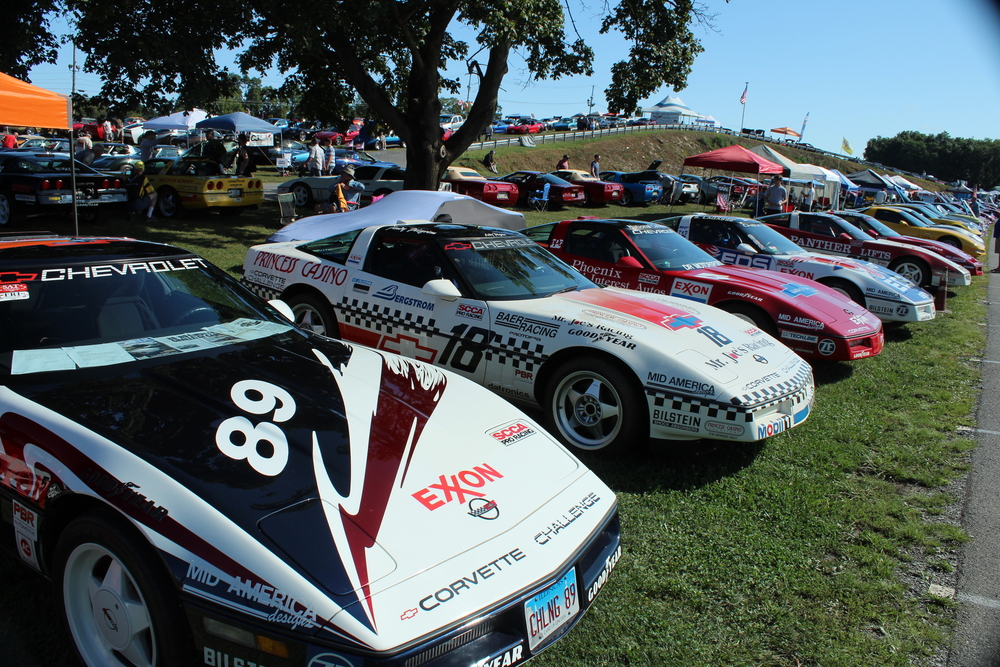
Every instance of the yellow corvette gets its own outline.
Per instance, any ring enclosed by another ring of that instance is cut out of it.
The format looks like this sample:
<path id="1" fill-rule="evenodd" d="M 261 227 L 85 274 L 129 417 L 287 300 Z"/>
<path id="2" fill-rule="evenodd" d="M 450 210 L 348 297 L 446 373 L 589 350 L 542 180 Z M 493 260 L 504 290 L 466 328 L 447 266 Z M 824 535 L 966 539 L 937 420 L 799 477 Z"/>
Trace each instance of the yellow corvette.
<path id="1" fill-rule="evenodd" d="M 940 241 L 956 247 L 981 261 L 985 261 L 986 255 L 985 245 L 981 237 L 961 227 L 944 225 L 929 225 L 911 211 L 885 206 L 873 206 L 858 211 L 880 220 L 895 231 L 903 235 Z"/>
<path id="2" fill-rule="evenodd" d="M 210 160 L 198 158 L 151 159 L 146 164 L 145 175 L 158 194 L 157 211 L 162 218 L 174 218 L 183 211 L 202 210 L 218 210 L 221 214 L 238 215 L 249 207 L 256 207 L 264 201 L 263 182 L 257 178 L 245 178 L 221 173 L 218 164 Z"/>
<path id="3" fill-rule="evenodd" d="M 894 203 L 890 206 L 899 209 L 911 210 L 921 215 L 933 225 L 955 226 L 964 229 L 977 236 L 981 236 L 982 232 L 982 226 L 980 222 L 968 216 L 957 214 L 948 215 L 939 211 L 935 212 L 929 211 L 930 205 L 922 206 L 920 204 L 904 203 Z"/>

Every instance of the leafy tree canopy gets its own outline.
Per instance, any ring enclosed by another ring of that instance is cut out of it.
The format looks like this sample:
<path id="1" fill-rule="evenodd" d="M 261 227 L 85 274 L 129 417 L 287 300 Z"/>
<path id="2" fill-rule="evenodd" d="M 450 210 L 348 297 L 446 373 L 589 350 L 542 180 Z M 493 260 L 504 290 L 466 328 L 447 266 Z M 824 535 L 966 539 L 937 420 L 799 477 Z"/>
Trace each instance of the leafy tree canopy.
<path id="1" fill-rule="evenodd" d="M 991 188 L 1000 182 L 1000 140 L 980 140 L 951 137 L 947 132 L 929 135 L 914 131 L 904 131 L 893 137 L 878 137 L 869 141 L 864 154 L 866 159 L 918 174 L 930 174 L 946 182 L 965 181 L 972 187 Z"/>
<path id="2" fill-rule="evenodd" d="M 495 114 L 497 94 L 512 54 L 520 55 L 534 81 L 592 73 L 593 51 L 578 34 L 570 2 L 558 0 L 498 0 L 489 4 L 472 0 L 373 0 L 365 4 L 344 0 L 217 0 L 209 4 L 190 0 L 121 0 L 113 4 L 83 0 L 13 0 L 33 10 L 38 20 L 32 46 L 0 45 L 0 61 L 30 62 L 26 54 L 45 42 L 47 12 L 68 10 L 74 19 L 76 44 L 86 55 L 84 70 L 100 74 L 105 81 L 101 94 L 112 106 L 166 111 L 179 104 L 221 113 L 223 101 L 237 98 L 241 77 L 218 65 L 217 51 L 236 52 L 243 72 L 278 70 L 287 76 L 276 97 L 298 100 L 297 113 L 325 122 L 350 117 L 356 95 L 366 102 L 369 114 L 392 127 L 407 145 L 407 188 L 433 188 L 446 166 L 469 146 Z M 695 56 L 703 50 L 690 28 L 696 21 L 710 26 L 712 18 L 697 0 L 604 0 L 601 33 L 618 32 L 629 45 L 626 58 L 612 66 L 612 84 L 605 90 L 609 111 L 628 110 L 663 86 L 683 90 Z M 462 129 L 443 142 L 439 125 L 443 96 L 460 94 L 461 81 L 443 76 L 450 62 L 463 61 L 479 77 L 479 88 Z M 458 22 L 475 31 L 475 44 L 457 40 L 448 29 Z M 594 8 L 576 4 L 579 14 Z"/>

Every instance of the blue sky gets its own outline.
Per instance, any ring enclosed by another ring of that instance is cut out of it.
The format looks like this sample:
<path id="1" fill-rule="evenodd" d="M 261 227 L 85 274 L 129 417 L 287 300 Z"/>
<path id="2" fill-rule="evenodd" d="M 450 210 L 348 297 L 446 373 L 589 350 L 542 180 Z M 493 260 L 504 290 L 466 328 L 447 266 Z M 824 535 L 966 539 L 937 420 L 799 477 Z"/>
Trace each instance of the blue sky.
<path id="1" fill-rule="evenodd" d="M 712 115 L 722 126 L 738 129 L 745 111 L 744 127 L 766 129 L 787 126 L 799 131 L 807 112 L 810 117 L 802 140 L 824 149 L 839 152 L 845 136 L 859 156 L 869 138 L 893 136 L 905 130 L 980 139 L 1000 137 L 996 121 L 1000 107 L 1000 13 L 990 0 L 838 0 L 831 2 L 780 0 L 706 0 L 708 11 L 716 14 L 715 29 L 694 28 L 706 51 L 695 60 L 687 87 L 677 92 L 665 87 L 642 103 L 648 107 L 669 95 L 678 95 L 693 111 Z M 504 113 L 532 113 L 538 118 L 587 112 L 592 89 L 595 111 L 606 111 L 603 92 L 610 82 L 609 68 L 628 51 L 625 42 L 615 35 L 598 36 L 600 16 L 594 13 L 603 3 L 568 0 L 582 35 L 596 49 L 595 75 L 530 83 L 521 58 L 513 56 L 499 98 Z M 39 67 L 32 71 L 32 83 L 63 93 L 69 92 L 71 53 L 67 49 L 56 66 Z M 77 89 L 92 95 L 101 88 L 98 75 L 77 72 Z M 450 69 L 473 97 L 476 80 L 469 81 L 463 64 Z M 265 85 L 280 85 L 279 76 L 264 76 Z M 748 81 L 748 96 L 745 108 L 738 101 Z"/>

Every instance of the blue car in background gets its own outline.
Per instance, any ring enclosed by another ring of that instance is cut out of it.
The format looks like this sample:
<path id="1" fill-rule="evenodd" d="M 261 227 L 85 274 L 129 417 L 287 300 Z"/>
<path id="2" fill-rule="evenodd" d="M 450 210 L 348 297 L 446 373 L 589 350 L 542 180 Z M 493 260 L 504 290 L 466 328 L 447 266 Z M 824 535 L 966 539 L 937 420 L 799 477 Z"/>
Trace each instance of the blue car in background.
<path id="1" fill-rule="evenodd" d="M 641 204 L 647 204 L 659 201 L 663 195 L 663 187 L 658 179 L 650 179 L 649 172 L 637 172 L 601 171 L 600 180 L 608 182 L 619 183 L 624 186 L 624 193 L 621 201 L 622 205 Z"/>

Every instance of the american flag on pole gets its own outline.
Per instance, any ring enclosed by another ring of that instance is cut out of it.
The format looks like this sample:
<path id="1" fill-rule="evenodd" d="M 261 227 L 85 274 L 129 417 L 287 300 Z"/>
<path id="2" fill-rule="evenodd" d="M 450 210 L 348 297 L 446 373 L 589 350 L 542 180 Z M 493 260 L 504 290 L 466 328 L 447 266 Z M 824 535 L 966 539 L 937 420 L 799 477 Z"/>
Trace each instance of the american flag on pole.
<path id="1" fill-rule="evenodd" d="M 740 104 L 745 105 L 747 98 L 747 94 L 748 84 L 747 84 L 740 98 Z"/>

